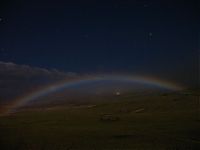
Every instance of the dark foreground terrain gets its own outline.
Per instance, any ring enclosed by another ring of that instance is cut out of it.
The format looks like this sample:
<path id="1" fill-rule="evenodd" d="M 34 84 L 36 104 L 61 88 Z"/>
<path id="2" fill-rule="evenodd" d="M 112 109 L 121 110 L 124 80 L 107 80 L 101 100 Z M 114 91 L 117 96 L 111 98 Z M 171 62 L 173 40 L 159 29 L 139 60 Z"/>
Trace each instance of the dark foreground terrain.
<path id="1" fill-rule="evenodd" d="M 136 149 L 169 150 L 187 150 L 200 149 L 200 116 L 198 98 L 198 92 L 187 91 L 180 93 L 157 94 L 149 96 L 135 96 L 131 94 L 116 96 L 116 100 L 114 101 L 107 99 L 102 102 L 84 105 L 72 105 L 64 107 L 59 107 L 59 106 L 48 108 L 23 110 L 8 116 L 0 116 L 0 150 L 45 150 L 86 149 L 105 149 L 109 150 L 116 149 Z"/>

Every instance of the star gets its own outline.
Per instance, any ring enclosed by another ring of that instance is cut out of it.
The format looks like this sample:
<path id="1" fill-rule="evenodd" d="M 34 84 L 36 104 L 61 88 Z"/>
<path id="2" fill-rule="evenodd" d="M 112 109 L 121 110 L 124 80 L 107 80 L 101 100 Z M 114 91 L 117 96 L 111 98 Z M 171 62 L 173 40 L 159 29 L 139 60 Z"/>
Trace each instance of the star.
<path id="1" fill-rule="evenodd" d="M 152 32 L 149 32 L 148 36 L 151 41 L 153 34 Z"/>

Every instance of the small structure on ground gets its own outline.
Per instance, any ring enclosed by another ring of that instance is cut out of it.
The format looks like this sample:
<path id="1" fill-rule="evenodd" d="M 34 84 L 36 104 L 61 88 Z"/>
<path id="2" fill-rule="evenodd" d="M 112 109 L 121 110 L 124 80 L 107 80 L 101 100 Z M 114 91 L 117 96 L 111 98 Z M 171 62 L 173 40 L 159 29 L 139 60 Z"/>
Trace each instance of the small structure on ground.
<path id="1" fill-rule="evenodd" d="M 144 111 L 146 109 L 143 108 L 141 108 L 134 111 L 136 113 L 140 113 Z"/>
<path id="2" fill-rule="evenodd" d="M 112 114 L 103 114 L 100 116 L 100 120 L 103 121 L 118 121 L 120 118 L 119 117 Z"/>

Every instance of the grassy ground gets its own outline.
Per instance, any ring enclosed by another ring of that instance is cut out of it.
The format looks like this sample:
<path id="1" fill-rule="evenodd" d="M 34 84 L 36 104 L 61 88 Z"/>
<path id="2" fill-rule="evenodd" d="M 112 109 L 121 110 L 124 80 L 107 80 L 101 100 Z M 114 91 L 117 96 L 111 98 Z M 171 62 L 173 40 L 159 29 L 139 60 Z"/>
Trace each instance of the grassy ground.
<path id="1" fill-rule="evenodd" d="M 84 149 L 136 149 L 145 150 L 143 149 L 162 150 L 185 150 L 200 149 L 200 117 L 198 111 L 198 98 L 197 94 L 157 94 L 159 95 L 145 96 L 139 96 L 135 97 L 134 95 L 118 96 L 115 101 L 110 101 L 106 102 L 95 104 L 95 106 L 87 107 L 65 107 L 40 111 L 29 110 L 25 112 L 25 110 L 9 116 L 0 117 L 0 149 L 2 150 L 6 149 L 10 150 L 17 149 L 21 150 L 26 149 L 40 150 Z M 110 119 L 102 119 L 103 114 L 109 114 Z M 118 119 L 111 119 L 113 118 L 120 118 Z"/>

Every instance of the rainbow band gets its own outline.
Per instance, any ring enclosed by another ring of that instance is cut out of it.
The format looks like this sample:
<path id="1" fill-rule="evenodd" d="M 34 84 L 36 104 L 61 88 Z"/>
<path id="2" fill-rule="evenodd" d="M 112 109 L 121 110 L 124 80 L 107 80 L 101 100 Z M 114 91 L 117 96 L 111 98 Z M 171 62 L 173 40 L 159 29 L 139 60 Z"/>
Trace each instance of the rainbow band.
<path id="1" fill-rule="evenodd" d="M 85 83 L 94 81 L 113 80 L 118 81 L 135 82 L 143 84 L 151 85 L 171 90 L 179 90 L 183 89 L 179 86 L 175 84 L 157 79 L 150 78 L 146 77 L 128 76 L 120 75 L 119 76 L 115 75 L 102 75 L 100 76 L 93 76 L 87 77 L 73 81 L 65 80 L 61 82 L 50 85 L 47 86 L 30 93 L 27 94 L 19 98 L 18 98 L 3 111 L 3 114 L 8 114 L 20 107 L 23 106 L 30 101 L 31 101 L 40 97 L 45 96 L 56 91 L 67 88 L 72 86 L 79 85 L 83 83 Z"/>

